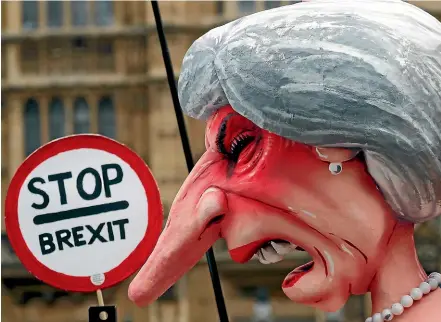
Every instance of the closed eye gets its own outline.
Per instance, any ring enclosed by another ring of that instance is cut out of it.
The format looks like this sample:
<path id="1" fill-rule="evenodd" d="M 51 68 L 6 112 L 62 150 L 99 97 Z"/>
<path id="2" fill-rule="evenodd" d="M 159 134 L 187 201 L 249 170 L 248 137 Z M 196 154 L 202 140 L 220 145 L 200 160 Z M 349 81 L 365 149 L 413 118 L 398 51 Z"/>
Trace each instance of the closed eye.
<path id="1" fill-rule="evenodd" d="M 232 143 L 230 149 L 229 155 L 228 155 L 231 160 L 237 162 L 241 152 L 252 142 L 254 141 L 255 137 L 250 135 L 245 134 L 241 134 L 235 138 Z"/>
<path id="2" fill-rule="evenodd" d="M 241 154 L 245 149 L 248 146 L 259 136 L 259 129 L 251 121 L 236 113 L 231 113 L 225 116 L 220 124 L 216 140 L 216 144 L 218 151 L 234 163 L 237 163 Z"/>

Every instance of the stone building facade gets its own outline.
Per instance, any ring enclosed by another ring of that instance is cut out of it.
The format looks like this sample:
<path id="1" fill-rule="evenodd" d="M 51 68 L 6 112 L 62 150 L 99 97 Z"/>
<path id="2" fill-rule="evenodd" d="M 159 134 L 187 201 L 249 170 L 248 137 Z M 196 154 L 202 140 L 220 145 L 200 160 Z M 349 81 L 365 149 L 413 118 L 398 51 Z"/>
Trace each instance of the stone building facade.
<path id="1" fill-rule="evenodd" d="M 1 1 L 2 54 L 1 122 L 2 250 L 2 320 L 8 322 L 87 322 L 87 307 L 96 303 L 96 296 L 61 292 L 37 281 L 21 266 L 10 246 L 4 231 L 4 201 L 9 181 L 21 162 L 39 146 L 59 137 L 80 133 L 99 133 L 116 139 L 132 148 L 146 161 L 158 182 L 166 213 L 187 172 L 150 3 L 144 1 Z M 308 259 L 295 257 L 274 265 L 263 266 L 255 262 L 245 265 L 234 264 L 229 258 L 221 242 L 216 247 L 216 254 L 229 314 L 233 322 L 251 322 L 257 285 L 261 286 L 268 295 L 276 322 L 363 321 L 369 300 L 363 297 L 354 297 L 341 314 L 327 317 L 315 310 L 289 302 L 280 289 L 281 280 L 291 269 Z M 196 322 L 217 321 L 217 313 L 207 266 L 204 259 L 160 299 L 148 308 L 137 308 L 127 300 L 128 281 L 104 292 L 105 302 L 117 304 L 120 322 Z M 178 76 L 183 55 L 194 40 L 211 28 L 245 14 L 298 1 L 255 1 L 197 2 L 160 1 L 160 6 L 174 69 Z M 204 151 L 204 123 L 186 118 L 194 159 L 198 158 Z M 441 15 L 441 5 L 422 1 L 417 4 Z"/>

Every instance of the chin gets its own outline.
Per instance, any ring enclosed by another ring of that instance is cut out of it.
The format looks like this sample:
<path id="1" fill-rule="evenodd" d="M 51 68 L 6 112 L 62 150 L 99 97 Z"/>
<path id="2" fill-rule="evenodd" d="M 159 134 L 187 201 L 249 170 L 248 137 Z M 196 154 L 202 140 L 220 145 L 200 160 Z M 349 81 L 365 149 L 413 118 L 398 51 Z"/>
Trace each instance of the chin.
<path id="1" fill-rule="evenodd" d="M 333 312 L 337 311 L 343 307 L 347 301 L 350 295 L 349 290 L 349 284 L 338 283 L 337 280 L 328 281 L 310 280 L 307 282 L 300 283 L 301 277 L 296 283 L 290 286 L 285 286 L 286 278 L 282 286 L 282 288 L 286 296 L 292 301 L 296 303 L 305 305 L 319 309 L 326 312 Z M 306 283 L 312 283 L 310 286 Z"/>

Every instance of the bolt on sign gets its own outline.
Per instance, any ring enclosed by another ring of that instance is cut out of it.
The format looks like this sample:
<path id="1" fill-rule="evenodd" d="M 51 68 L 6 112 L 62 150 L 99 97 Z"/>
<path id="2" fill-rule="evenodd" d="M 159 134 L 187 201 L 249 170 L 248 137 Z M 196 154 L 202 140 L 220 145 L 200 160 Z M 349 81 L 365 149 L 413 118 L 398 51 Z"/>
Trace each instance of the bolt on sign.
<path id="1" fill-rule="evenodd" d="M 14 176 L 9 187 L 6 200 L 6 230 L 13 248 L 23 264 L 33 275 L 50 285 L 69 291 L 90 292 L 109 287 L 127 278 L 142 266 L 152 251 L 158 239 L 161 230 L 163 217 L 159 191 L 156 183 L 149 169 L 142 159 L 126 146 L 103 136 L 86 134 L 70 136 L 53 141 L 35 151 L 21 165 Z"/>

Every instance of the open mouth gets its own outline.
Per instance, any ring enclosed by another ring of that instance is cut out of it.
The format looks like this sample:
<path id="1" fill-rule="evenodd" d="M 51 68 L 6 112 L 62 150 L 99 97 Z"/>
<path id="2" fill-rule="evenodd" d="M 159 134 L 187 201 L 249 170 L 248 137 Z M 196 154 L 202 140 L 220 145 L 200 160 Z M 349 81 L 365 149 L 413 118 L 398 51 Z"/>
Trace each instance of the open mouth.
<path id="1" fill-rule="evenodd" d="M 266 240 L 256 241 L 244 246 L 230 250 L 230 254 L 232 259 L 240 263 L 244 263 L 255 257 L 263 264 L 273 264 L 282 261 L 286 255 L 299 251 L 306 252 L 303 248 L 299 246 L 282 239 L 272 239 L 270 240 Z M 314 260 L 301 266 L 296 268 L 288 274 L 284 281 L 283 280 L 282 288 L 288 288 L 292 286 L 313 269 L 314 265 Z"/>

